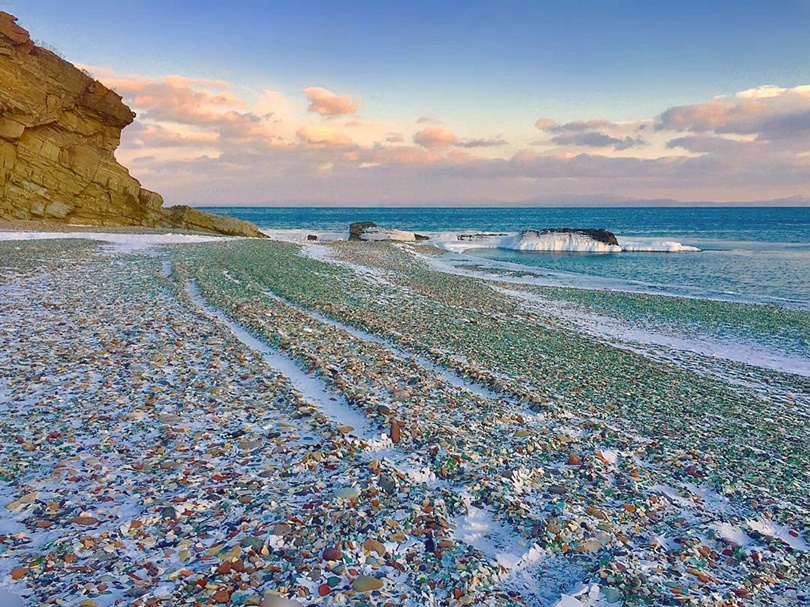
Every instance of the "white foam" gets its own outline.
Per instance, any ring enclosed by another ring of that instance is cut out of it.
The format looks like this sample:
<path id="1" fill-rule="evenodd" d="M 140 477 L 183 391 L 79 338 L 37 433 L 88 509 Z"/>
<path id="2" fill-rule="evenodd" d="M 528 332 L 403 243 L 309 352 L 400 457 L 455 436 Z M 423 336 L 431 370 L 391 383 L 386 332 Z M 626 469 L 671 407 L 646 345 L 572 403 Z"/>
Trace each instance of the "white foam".
<path id="1" fill-rule="evenodd" d="M 699 248 L 693 246 L 685 245 L 679 242 L 673 241 L 661 241 L 635 242 L 621 241 L 621 248 L 623 252 L 664 252 L 668 253 L 691 252 L 700 252 Z"/>

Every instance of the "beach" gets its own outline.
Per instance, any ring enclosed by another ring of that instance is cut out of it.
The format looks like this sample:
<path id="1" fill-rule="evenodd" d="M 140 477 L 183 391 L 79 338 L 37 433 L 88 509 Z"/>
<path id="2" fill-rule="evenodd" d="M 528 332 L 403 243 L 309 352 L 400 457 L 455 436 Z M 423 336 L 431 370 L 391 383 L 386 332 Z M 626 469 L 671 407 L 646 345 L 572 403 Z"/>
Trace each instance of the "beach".
<path id="1" fill-rule="evenodd" d="M 674 299 L 670 296 L 548 286 L 515 273 L 448 264 L 446 251 L 427 245 L 384 242 L 297 243 L 211 237 L 85 233 L 62 239 L 0 241 L 0 403 L 3 435 L 0 481 L 0 603 L 72 605 L 236 604 L 291 605 L 797 605 L 807 600 L 810 559 L 807 479 L 810 385 L 802 348 L 808 312 L 739 302 Z M 720 318 L 769 336 L 782 357 L 717 349 Z M 705 324 L 700 336 L 675 331 L 689 310 Z"/>

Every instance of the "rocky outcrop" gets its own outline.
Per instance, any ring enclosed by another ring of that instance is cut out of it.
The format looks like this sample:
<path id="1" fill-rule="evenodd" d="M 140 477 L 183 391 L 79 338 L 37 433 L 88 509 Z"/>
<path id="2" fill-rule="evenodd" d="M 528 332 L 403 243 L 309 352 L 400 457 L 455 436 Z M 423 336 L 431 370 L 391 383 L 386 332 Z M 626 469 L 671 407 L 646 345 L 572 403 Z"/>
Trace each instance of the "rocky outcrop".
<path id="1" fill-rule="evenodd" d="M 412 232 L 379 227 L 375 222 L 356 222 L 349 225 L 349 241 L 387 241 L 385 240 L 408 242 L 428 240 L 428 237 L 418 234 Z"/>
<path id="2" fill-rule="evenodd" d="M 243 236 L 262 236 L 258 229 L 248 222 L 205 213 L 189 207 L 163 208 L 162 196 L 143 188 L 114 157 L 122 131 L 136 117 L 116 93 L 52 52 L 34 44 L 26 30 L 17 25 L 14 16 L 0 11 L 0 219 L 46 220 L 93 226 L 133 226 L 177 228 Z"/>
<path id="3" fill-rule="evenodd" d="M 585 229 L 579 228 L 566 228 L 551 228 L 540 230 L 525 230 L 520 233 L 521 237 L 533 236 L 535 237 L 550 234 L 572 234 L 584 236 L 601 243 L 611 246 L 618 246 L 619 244 L 616 237 L 613 233 L 603 229 L 599 229 L 589 228 Z"/>

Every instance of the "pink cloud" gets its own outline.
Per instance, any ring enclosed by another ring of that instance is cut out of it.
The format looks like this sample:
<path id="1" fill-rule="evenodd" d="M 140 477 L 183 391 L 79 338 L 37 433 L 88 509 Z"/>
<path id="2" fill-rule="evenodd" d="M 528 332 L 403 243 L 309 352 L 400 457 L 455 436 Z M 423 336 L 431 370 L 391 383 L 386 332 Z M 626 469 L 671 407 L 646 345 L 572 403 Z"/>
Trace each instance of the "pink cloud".
<path id="1" fill-rule="evenodd" d="M 192 125 L 203 125 L 221 121 L 224 114 L 231 114 L 227 120 L 234 121 L 247 114 L 239 113 L 235 109 L 245 107 L 245 102 L 229 91 L 230 85 L 222 81 L 186 78 L 181 76 L 171 75 L 158 79 L 151 79 L 138 76 L 113 76 L 103 78 L 105 84 L 113 88 L 133 107 L 142 111 L 142 118 L 169 121 Z"/>
<path id="2" fill-rule="evenodd" d="M 510 143 L 504 139 L 499 137 L 493 138 L 475 138 L 462 140 L 456 143 L 456 146 L 464 148 L 488 148 L 505 146 Z"/>
<path id="3" fill-rule="evenodd" d="M 199 147 L 208 144 L 214 144 L 219 141 L 220 135 L 216 132 L 181 132 L 167 128 L 157 124 L 143 125 L 137 122 L 127 129 L 127 134 L 131 141 L 135 142 L 138 146 L 146 148 L 191 147 Z"/>
<path id="4" fill-rule="evenodd" d="M 535 128 L 542 130 L 546 130 L 556 126 L 557 122 L 550 118 L 543 117 L 538 119 L 535 123 Z"/>
<path id="5" fill-rule="evenodd" d="M 807 139 L 810 135 L 810 86 L 803 85 L 792 88 L 783 88 L 768 86 L 743 91 L 732 97 L 726 96 L 695 104 L 671 107 L 660 115 L 655 128 L 681 131 L 727 133 L 746 135 L 757 135 L 764 140 L 774 140 Z"/>
<path id="6" fill-rule="evenodd" d="M 306 95 L 310 102 L 308 111 L 328 117 L 355 113 L 358 108 L 358 101 L 352 98 L 348 95 L 340 95 L 321 87 L 306 87 L 302 92 Z"/>
<path id="7" fill-rule="evenodd" d="M 149 188 L 162 192 L 170 203 L 284 202 L 289 201 L 372 203 L 388 200 L 429 201 L 438 199 L 457 202 L 485 198 L 492 201 L 525 199 L 541 192 L 548 196 L 612 192 L 627 196 L 651 191 L 655 196 L 691 199 L 773 197 L 809 191 L 810 183 L 806 122 L 810 87 L 789 89 L 766 87 L 665 111 L 656 120 L 657 131 L 645 130 L 646 151 L 637 153 L 639 124 L 652 124 L 649 118 L 615 125 L 605 120 L 577 120 L 561 124 L 542 118 L 536 122 L 551 150 L 513 153 L 504 140 L 474 131 L 461 138 L 431 119 L 424 120 L 408 145 L 413 121 L 377 123 L 354 120 L 355 102 L 349 99 L 352 111 L 345 105 L 311 111 L 325 117 L 348 114 L 347 118 L 307 124 L 302 118 L 303 98 L 288 100 L 276 92 L 255 93 L 254 99 L 239 93 L 226 81 L 172 75 L 153 79 L 105 72 L 101 79 L 116 88 L 139 114 L 134 125 L 124 130 L 119 156 Z M 478 148 L 489 148 L 486 159 L 469 155 Z M 325 104 L 348 96 L 327 92 Z M 588 146 L 594 154 L 578 154 L 573 146 Z M 509 141 L 520 142 L 520 133 L 510 134 Z M 676 136 L 664 129 L 687 131 Z"/>
<path id="8" fill-rule="evenodd" d="M 441 127 L 427 127 L 414 134 L 413 141 L 417 144 L 423 147 L 431 149 L 437 149 L 449 147 L 453 145 L 458 141 L 456 136 L 448 129 Z"/>
<path id="9" fill-rule="evenodd" d="M 343 146 L 350 145 L 354 142 L 349 137 L 330 128 L 320 125 L 304 125 L 296 131 L 298 137 L 303 143 L 331 146 Z"/>
<path id="10" fill-rule="evenodd" d="M 431 150 L 413 146 L 393 146 L 389 147 L 380 147 L 372 149 L 367 156 L 367 161 L 374 164 L 393 165 L 403 164 L 404 165 L 426 165 L 437 164 L 443 160 L 443 156 L 438 152 Z"/>

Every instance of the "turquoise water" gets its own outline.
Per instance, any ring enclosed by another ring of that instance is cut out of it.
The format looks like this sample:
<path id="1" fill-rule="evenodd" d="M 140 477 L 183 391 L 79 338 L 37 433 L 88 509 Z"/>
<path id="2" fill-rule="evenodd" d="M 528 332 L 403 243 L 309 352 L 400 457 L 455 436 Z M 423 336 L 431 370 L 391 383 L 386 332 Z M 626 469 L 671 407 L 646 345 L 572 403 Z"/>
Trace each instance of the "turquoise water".
<path id="1" fill-rule="evenodd" d="M 373 221 L 387 227 L 426 232 L 479 231 L 508 232 L 549 227 L 588 227 L 603 228 L 615 233 L 620 240 L 647 239 L 673 240 L 702 249 L 701 253 L 626 253 L 616 254 L 550 253 L 487 249 L 470 250 L 463 255 L 479 262 L 508 262 L 546 271 L 574 275 L 581 281 L 593 277 L 640 285 L 652 285 L 674 292 L 765 302 L 800 308 L 810 307 L 810 208 L 427 208 L 257 208 L 219 207 L 208 210 L 248 220 L 265 229 L 301 229 L 325 232 L 345 231 L 352 221 Z"/>

